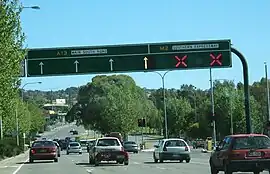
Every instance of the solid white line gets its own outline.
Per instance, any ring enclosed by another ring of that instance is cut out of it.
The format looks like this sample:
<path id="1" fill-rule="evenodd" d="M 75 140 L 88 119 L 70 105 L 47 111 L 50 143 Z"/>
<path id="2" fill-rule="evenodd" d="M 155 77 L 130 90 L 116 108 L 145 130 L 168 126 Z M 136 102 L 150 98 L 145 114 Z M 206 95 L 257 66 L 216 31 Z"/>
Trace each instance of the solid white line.
<path id="1" fill-rule="evenodd" d="M 13 173 L 11 174 L 15 174 L 18 173 L 18 172 L 29 159 L 26 159 Z"/>

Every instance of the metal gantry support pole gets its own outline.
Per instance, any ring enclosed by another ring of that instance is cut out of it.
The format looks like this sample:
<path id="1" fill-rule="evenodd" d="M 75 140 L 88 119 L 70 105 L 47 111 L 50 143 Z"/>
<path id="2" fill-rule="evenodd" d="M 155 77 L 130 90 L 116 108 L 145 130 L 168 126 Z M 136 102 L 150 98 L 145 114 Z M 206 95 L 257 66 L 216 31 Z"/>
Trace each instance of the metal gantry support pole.
<path id="1" fill-rule="evenodd" d="M 267 95 L 266 93 L 267 97 L 267 115 L 268 113 L 267 118 L 268 116 L 267 120 L 270 121 L 270 103 L 269 88 L 268 73 L 268 69 L 267 64 L 268 63 L 264 62 L 265 69 L 265 73 L 266 85 L 266 91 Z"/>
<path id="2" fill-rule="evenodd" d="M 215 118 L 216 120 L 215 115 L 215 110 L 214 95 L 213 83 L 212 74 L 212 68 L 210 68 L 210 80 L 211 96 L 211 103 L 212 109 L 211 107 L 212 111 L 212 118 L 213 120 L 212 125 L 213 123 L 212 127 L 213 125 L 213 135 L 214 147 L 216 147 L 216 123 Z"/>
<path id="3" fill-rule="evenodd" d="M 246 126 L 246 133 L 250 134 L 251 133 L 253 132 L 252 127 L 252 125 L 250 113 L 250 99 L 249 82 L 248 65 L 246 60 L 242 53 L 236 49 L 232 47 L 231 50 L 231 52 L 235 54 L 241 61 L 243 69 L 244 88 L 245 100 L 245 108 Z"/>

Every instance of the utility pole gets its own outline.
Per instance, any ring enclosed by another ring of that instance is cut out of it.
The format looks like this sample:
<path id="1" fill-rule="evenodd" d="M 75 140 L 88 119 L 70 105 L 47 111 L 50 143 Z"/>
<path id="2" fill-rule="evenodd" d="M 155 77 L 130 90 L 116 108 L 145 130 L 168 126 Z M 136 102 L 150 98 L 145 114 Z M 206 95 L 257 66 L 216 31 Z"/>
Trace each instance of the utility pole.
<path id="1" fill-rule="evenodd" d="M 212 124 L 213 128 L 213 135 L 214 147 L 216 147 L 216 123 L 215 112 L 214 97 L 214 91 L 213 87 L 212 72 L 212 68 L 210 68 L 210 82 L 211 94 L 211 98 L 212 114 L 212 121 L 213 119 L 212 123 L 213 125 Z"/>
<path id="2" fill-rule="evenodd" d="M 266 93 L 267 99 L 267 115 L 268 113 L 267 118 L 268 116 L 267 120 L 270 121 L 270 101 L 269 92 L 269 88 L 268 73 L 268 69 L 267 64 L 268 63 L 264 62 L 265 68 L 265 72 L 266 86 L 266 91 L 267 95 Z"/>

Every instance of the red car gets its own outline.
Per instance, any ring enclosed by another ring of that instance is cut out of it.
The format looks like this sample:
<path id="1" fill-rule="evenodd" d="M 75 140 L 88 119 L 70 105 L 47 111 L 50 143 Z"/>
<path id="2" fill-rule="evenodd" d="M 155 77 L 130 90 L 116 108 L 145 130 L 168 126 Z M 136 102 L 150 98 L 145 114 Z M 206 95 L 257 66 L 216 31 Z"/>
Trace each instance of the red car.
<path id="1" fill-rule="evenodd" d="M 258 174 L 264 170 L 268 170 L 269 172 L 270 166 L 270 139 L 266 135 L 258 134 L 239 134 L 237 135 L 230 135 L 224 138 L 224 139 L 218 146 L 211 155 L 209 162 L 210 164 L 211 174 L 216 174 L 220 171 L 224 171 L 225 174 L 231 174 L 234 172 L 253 172 L 254 174 Z"/>
<path id="2" fill-rule="evenodd" d="M 29 155 L 29 162 L 32 163 L 35 161 L 33 160 L 54 160 L 54 162 L 58 162 L 58 149 L 54 142 L 52 141 L 44 140 L 40 140 L 42 141 L 35 141 L 30 148 Z"/>

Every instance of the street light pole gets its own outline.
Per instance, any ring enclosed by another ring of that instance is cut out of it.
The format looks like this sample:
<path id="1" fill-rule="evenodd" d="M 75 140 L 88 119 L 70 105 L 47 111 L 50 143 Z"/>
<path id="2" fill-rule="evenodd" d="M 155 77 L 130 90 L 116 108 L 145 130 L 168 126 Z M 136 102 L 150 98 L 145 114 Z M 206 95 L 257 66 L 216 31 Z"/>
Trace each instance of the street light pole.
<path id="1" fill-rule="evenodd" d="M 211 96 L 211 101 L 212 111 L 212 115 L 213 123 L 212 121 L 213 125 L 212 124 L 213 128 L 213 135 L 214 147 L 216 147 L 216 123 L 215 118 L 216 120 L 215 116 L 215 112 L 214 97 L 214 91 L 213 87 L 212 72 L 212 68 L 210 68 L 210 80 Z"/>
<path id="2" fill-rule="evenodd" d="M 267 107 L 268 121 L 270 121 L 270 104 L 269 89 L 268 74 L 268 69 L 267 64 L 268 63 L 264 62 L 265 72 L 266 85 L 266 89 L 267 95 L 266 93 L 267 97 Z"/>
<path id="3" fill-rule="evenodd" d="M 16 138 L 17 146 L 19 146 L 19 126 L 18 111 L 18 102 L 16 101 L 15 117 L 16 121 Z M 23 103 L 24 100 L 24 89 L 27 85 L 36 84 L 40 84 L 43 82 L 30 82 L 25 84 L 24 84 L 21 89 L 21 97 Z"/>
<path id="4" fill-rule="evenodd" d="M 165 77 L 168 72 L 169 72 L 171 71 L 166 71 L 162 76 L 162 74 L 158 72 L 153 72 L 159 75 L 161 77 L 162 81 L 163 97 L 164 114 L 164 118 L 165 132 L 165 138 L 168 138 L 168 126 L 167 111 L 166 98 L 165 83 Z"/>

